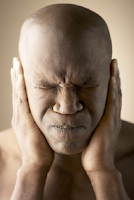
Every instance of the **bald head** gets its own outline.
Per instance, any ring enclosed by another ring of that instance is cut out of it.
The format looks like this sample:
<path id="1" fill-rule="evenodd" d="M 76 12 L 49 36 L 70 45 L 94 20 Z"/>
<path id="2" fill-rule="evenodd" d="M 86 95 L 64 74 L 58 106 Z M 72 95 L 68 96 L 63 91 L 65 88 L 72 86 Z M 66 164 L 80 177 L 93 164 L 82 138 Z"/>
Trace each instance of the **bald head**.
<path id="1" fill-rule="evenodd" d="M 47 45 L 45 40 L 49 38 L 52 46 L 59 44 L 61 48 L 61 52 L 67 51 L 62 48 L 64 41 L 66 46 L 72 50 L 72 47 L 77 45 L 78 42 L 80 42 L 81 46 L 85 45 L 89 47 L 91 42 L 101 51 L 96 51 L 92 52 L 90 56 L 97 58 L 98 52 L 100 55 L 103 51 L 104 56 L 111 60 L 112 49 L 110 36 L 107 25 L 103 19 L 99 15 L 88 9 L 83 7 L 71 4 L 55 4 L 43 8 L 39 10 L 30 16 L 24 23 L 22 27 L 20 37 L 19 48 L 20 58 L 23 60 L 24 55 L 29 46 L 33 45 L 32 48 L 34 48 L 33 41 L 35 38 L 39 40 L 44 37 L 44 41 L 40 41 L 41 43 L 44 42 L 46 47 Z M 40 36 L 42 31 L 42 36 Z M 89 39 L 91 41 L 88 43 Z"/>

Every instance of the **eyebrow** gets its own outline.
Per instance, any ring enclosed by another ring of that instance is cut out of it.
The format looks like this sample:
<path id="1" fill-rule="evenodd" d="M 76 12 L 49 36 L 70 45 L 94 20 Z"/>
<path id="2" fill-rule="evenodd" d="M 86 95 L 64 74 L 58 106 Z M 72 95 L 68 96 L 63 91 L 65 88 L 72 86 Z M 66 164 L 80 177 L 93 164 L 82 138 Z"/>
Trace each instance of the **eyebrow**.
<path id="1" fill-rule="evenodd" d="M 80 86 L 80 87 L 92 84 L 99 85 L 100 81 L 101 80 L 97 77 L 91 77 L 91 76 L 86 80 L 85 80 L 79 84 L 73 84 L 76 86 Z M 57 86 L 57 84 L 46 82 L 48 81 L 41 80 L 39 80 L 33 83 L 33 84 L 36 88 L 37 84 L 39 86 L 49 86 L 47 87 L 52 86 L 50 87 L 54 86 L 52 87 Z"/>

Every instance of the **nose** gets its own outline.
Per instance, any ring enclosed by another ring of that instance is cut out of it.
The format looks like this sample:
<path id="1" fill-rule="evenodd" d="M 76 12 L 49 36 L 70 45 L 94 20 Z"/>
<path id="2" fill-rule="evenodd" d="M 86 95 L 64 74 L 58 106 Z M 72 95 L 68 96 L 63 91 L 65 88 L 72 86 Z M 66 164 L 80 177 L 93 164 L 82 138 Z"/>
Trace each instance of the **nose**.
<path id="1" fill-rule="evenodd" d="M 53 111 L 61 114 L 75 114 L 77 112 L 82 110 L 83 109 L 83 105 L 79 102 L 77 95 L 73 88 L 61 88 L 60 91 L 58 91 L 56 104 L 53 107 Z"/>

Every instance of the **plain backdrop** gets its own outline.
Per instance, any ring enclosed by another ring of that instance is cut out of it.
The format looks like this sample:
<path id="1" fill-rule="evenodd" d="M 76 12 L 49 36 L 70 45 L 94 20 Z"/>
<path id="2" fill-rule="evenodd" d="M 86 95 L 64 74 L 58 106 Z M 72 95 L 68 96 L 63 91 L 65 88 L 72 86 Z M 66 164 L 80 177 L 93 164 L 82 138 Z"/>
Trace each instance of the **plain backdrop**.
<path id="1" fill-rule="evenodd" d="M 10 75 L 10 69 L 12 66 L 12 59 L 14 56 L 18 56 L 18 42 L 20 29 L 22 24 L 27 17 L 34 12 L 42 7 L 52 4 L 59 3 L 68 3 L 77 4 L 88 8 L 96 12 L 104 18 L 108 25 L 111 34 L 113 47 L 113 58 L 117 58 L 118 60 L 121 79 L 121 85 L 123 96 L 122 101 L 122 105 L 121 118 L 129 122 L 134 123 L 134 0 L 70 0 L 66 1 L 64 0 L 60 1 L 56 0 L 0 0 L 0 130 L 3 130 L 11 126 L 12 110 L 12 97 Z"/>

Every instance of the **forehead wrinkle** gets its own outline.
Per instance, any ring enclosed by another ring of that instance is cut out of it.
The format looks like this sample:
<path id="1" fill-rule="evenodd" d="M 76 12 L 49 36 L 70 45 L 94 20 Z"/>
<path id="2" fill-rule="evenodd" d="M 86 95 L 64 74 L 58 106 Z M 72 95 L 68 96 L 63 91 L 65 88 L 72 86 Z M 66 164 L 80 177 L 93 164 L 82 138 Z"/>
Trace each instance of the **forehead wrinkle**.
<path id="1" fill-rule="evenodd" d="M 91 63 L 87 63 L 85 64 L 86 65 L 76 67 L 76 65 L 74 64 L 70 65 L 68 64 L 65 68 L 65 64 L 62 68 L 62 66 L 57 66 L 49 65 L 48 67 L 44 66 L 47 68 L 42 67 L 38 68 L 36 67 L 35 66 L 32 74 L 32 78 L 35 80 L 43 80 L 47 82 L 59 83 L 60 82 L 69 82 L 71 79 L 71 83 L 72 82 L 78 79 L 79 81 L 82 80 L 81 82 L 87 80 L 91 79 L 95 81 L 96 81 L 99 79 L 100 75 L 100 68 L 98 67 L 97 69 L 96 64 L 95 62 L 94 65 L 91 65 Z M 84 66 L 84 70 L 83 67 L 83 66 Z M 93 67 L 90 67 L 91 66 Z"/>
<path id="2" fill-rule="evenodd" d="M 44 82 L 59 84 L 57 83 L 63 82 L 65 76 L 63 75 L 66 75 L 62 72 L 59 73 L 59 70 L 53 69 L 55 70 L 51 70 L 43 69 L 45 70 L 41 70 L 40 73 L 38 70 L 38 73 L 36 69 L 34 72 L 33 74 L 32 72 L 32 81 L 35 82 Z"/>

